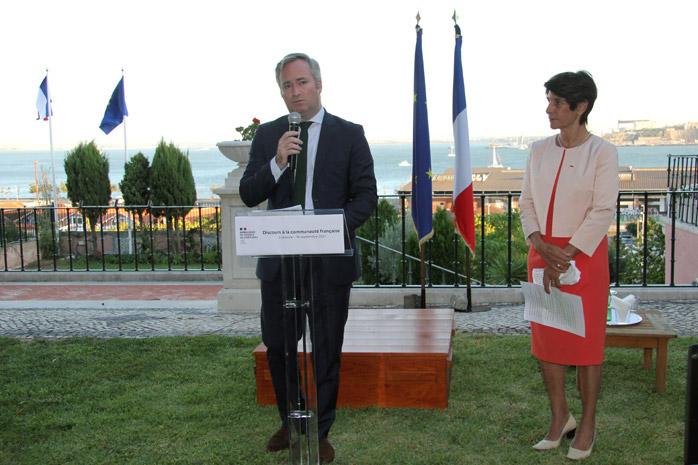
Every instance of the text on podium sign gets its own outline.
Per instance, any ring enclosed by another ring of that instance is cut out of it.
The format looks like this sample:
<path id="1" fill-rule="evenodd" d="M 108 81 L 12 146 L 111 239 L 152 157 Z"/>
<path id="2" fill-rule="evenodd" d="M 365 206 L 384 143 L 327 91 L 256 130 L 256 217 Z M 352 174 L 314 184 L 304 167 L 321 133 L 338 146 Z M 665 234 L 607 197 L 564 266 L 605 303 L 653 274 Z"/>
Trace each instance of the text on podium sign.
<path id="1" fill-rule="evenodd" d="M 340 254 L 345 252 L 343 215 L 339 214 L 307 215 L 297 214 L 261 214 L 257 215 L 236 216 L 234 222 L 236 253 L 240 256 Z"/>

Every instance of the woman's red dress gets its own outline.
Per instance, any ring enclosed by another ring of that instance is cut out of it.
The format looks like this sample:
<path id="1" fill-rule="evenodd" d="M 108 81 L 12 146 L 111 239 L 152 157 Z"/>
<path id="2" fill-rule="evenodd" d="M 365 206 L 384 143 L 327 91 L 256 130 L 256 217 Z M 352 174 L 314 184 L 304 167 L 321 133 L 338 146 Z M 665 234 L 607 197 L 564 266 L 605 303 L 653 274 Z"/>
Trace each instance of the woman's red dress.
<path id="1" fill-rule="evenodd" d="M 607 307 L 609 286 L 608 247 L 605 235 L 590 258 L 580 251 L 574 258 L 577 267 L 581 272 L 581 280 L 573 285 L 561 285 L 560 291 L 581 296 L 585 322 L 585 337 L 533 322 L 531 322 L 531 350 L 533 355 L 540 360 L 556 364 L 577 366 L 602 364 L 604 357 Z M 528 255 L 528 280 L 532 283 L 532 269 L 537 268 L 544 268 L 546 265 L 543 259 L 531 246 Z M 546 233 L 551 232 L 554 219 L 553 209 L 560 171 L 559 168 L 552 191 L 546 224 Z M 542 235 L 544 241 L 562 248 L 568 244 L 570 237 L 553 237 Z M 561 167 L 565 157 L 564 153 L 559 167 Z"/>

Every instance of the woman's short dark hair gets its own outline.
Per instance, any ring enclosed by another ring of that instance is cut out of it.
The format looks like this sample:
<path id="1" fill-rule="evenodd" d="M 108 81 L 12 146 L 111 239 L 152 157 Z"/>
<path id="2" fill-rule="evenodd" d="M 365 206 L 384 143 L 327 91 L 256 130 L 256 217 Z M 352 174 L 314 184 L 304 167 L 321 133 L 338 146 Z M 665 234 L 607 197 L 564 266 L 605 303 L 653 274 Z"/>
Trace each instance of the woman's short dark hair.
<path id="1" fill-rule="evenodd" d="M 565 72 L 557 74 L 548 80 L 544 85 L 547 91 L 552 92 L 558 96 L 564 98 L 568 103 L 571 110 L 575 110 L 579 103 L 586 101 L 588 104 L 586 111 L 580 117 L 580 124 L 586 125 L 588 116 L 592 109 L 597 96 L 597 88 L 590 73 L 586 71 L 579 71 L 577 72 Z"/>

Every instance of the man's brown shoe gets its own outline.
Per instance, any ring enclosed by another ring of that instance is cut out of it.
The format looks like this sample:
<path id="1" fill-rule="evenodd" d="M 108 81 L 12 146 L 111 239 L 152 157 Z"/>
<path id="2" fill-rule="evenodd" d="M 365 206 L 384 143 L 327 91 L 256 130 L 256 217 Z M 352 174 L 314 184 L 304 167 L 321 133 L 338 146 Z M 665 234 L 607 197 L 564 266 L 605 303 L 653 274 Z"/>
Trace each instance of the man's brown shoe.
<path id="1" fill-rule="evenodd" d="M 274 452 L 284 450 L 289 448 L 289 433 L 288 429 L 284 426 L 283 426 L 272 435 L 267 444 L 266 450 L 269 452 Z"/>
<path id="2" fill-rule="evenodd" d="M 333 461 L 335 457 L 335 451 L 333 447 L 329 441 L 326 437 L 319 439 L 319 456 L 321 464 L 327 464 Z"/>

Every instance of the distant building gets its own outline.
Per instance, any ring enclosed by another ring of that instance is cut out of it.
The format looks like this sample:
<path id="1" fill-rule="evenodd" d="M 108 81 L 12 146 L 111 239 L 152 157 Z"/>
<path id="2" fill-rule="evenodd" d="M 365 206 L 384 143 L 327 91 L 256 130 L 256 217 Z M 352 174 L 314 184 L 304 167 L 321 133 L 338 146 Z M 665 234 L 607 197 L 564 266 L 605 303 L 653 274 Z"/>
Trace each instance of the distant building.
<path id="1" fill-rule="evenodd" d="M 698 122 L 692 122 L 671 126 L 659 127 L 653 121 L 647 120 L 618 120 L 618 125 L 617 129 L 610 133 L 603 135 L 603 138 L 616 145 L 626 146 L 629 145 L 670 145 L 695 144 L 698 139 Z"/>
<path id="2" fill-rule="evenodd" d="M 647 191 L 647 211 L 652 215 L 666 214 L 667 173 L 665 168 L 634 168 L 630 166 L 621 166 L 619 170 L 619 186 L 621 191 L 625 193 L 621 198 L 620 206 L 621 212 L 621 232 L 627 223 L 636 222 L 644 209 L 645 195 Z M 509 201 L 513 210 L 518 210 L 519 194 L 522 186 L 525 170 L 505 167 L 489 168 L 472 168 L 472 174 L 474 197 L 474 210 L 478 216 L 483 208 L 485 214 L 505 213 L 509 207 Z M 451 209 L 454 171 L 451 167 L 443 173 L 432 177 L 432 208 L 434 212 L 437 208 Z M 398 194 L 407 196 L 406 202 L 409 206 L 412 187 L 411 182 L 400 187 Z M 615 221 L 609 232 L 615 235 Z"/>
<path id="3" fill-rule="evenodd" d="M 635 131 L 639 130 L 652 128 L 656 127 L 655 121 L 647 120 L 619 120 L 617 125 L 618 131 Z"/>

